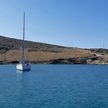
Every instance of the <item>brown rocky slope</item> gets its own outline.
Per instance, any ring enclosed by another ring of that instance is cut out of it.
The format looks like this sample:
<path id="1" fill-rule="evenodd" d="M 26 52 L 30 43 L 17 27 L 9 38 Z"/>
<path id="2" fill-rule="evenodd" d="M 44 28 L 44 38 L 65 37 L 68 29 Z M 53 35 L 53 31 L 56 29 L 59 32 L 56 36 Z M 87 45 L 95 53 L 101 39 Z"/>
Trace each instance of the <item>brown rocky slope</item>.
<path id="1" fill-rule="evenodd" d="M 25 41 L 25 46 L 26 46 L 25 50 L 25 54 L 28 60 L 32 63 L 41 63 L 56 64 L 60 63 L 65 64 L 96 64 L 103 63 L 103 62 L 107 63 L 107 56 L 103 54 L 97 52 L 93 50 L 89 49 L 85 49 L 70 47 L 66 47 L 62 46 L 54 45 L 43 43 L 29 41 Z M 22 40 L 10 38 L 2 36 L 0 36 L 0 62 L 1 64 L 6 63 L 16 63 L 20 60 L 21 56 L 21 50 Z"/>

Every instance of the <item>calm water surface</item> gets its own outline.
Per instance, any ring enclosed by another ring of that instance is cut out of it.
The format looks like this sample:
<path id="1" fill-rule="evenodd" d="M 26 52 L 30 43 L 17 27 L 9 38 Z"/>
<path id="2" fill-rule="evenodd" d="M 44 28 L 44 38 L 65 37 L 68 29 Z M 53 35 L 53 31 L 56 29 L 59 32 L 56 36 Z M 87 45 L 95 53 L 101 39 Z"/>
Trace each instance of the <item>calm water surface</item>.
<path id="1" fill-rule="evenodd" d="M 22 73 L 18 71 L 16 71 L 15 66 L 16 65 L 0 65 L 0 108 L 108 108 L 108 65 L 32 65 L 32 69 L 30 72 L 26 72 Z"/>

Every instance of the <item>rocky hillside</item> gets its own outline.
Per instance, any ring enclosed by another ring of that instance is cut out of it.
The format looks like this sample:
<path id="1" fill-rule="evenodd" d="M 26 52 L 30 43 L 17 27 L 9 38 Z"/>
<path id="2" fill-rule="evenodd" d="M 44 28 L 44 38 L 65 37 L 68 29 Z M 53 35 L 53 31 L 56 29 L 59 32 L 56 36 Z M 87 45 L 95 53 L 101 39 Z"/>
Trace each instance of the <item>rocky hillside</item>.
<path id="1" fill-rule="evenodd" d="M 54 45 L 43 43 L 29 41 L 25 41 L 25 47 L 26 45 L 25 51 L 25 55 L 30 62 L 33 63 L 52 63 L 56 64 L 59 63 L 76 64 L 94 64 L 103 63 L 104 60 L 107 64 L 107 59 L 103 56 L 101 56 L 105 54 L 98 53 L 95 49 L 83 49 L 70 47 L 66 47 L 62 46 Z M 21 56 L 21 50 L 22 40 L 10 38 L 2 36 L 0 36 L 0 63 L 16 63 L 20 60 Z"/>

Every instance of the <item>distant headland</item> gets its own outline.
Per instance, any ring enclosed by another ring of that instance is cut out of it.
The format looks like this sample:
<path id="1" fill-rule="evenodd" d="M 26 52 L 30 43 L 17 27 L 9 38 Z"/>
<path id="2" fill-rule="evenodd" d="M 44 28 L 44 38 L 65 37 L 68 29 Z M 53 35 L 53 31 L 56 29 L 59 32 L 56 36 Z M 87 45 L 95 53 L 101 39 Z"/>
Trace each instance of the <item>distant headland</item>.
<path id="1" fill-rule="evenodd" d="M 108 62 L 108 49 L 104 49 L 100 48 L 96 49 L 86 49 L 71 47 L 66 47 L 62 46 L 54 45 L 43 43 L 29 41 L 25 41 L 26 51 L 25 49 L 27 59 L 32 63 L 41 64 L 107 64 Z M 21 47 L 22 41 L 19 39 L 10 38 L 2 36 L 0 36 L 0 64 L 17 63 L 18 63 L 20 58 L 21 52 Z"/>

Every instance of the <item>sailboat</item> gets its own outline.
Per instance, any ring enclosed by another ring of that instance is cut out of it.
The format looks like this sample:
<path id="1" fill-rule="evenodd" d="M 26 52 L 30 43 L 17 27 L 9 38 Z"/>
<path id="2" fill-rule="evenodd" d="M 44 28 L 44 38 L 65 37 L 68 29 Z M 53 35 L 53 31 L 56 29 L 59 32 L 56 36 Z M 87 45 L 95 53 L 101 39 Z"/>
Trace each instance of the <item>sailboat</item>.
<path id="1" fill-rule="evenodd" d="M 29 71 L 31 67 L 30 68 L 30 63 L 26 60 L 25 55 L 25 50 L 24 52 L 25 46 L 25 41 L 24 43 L 25 39 L 25 13 L 24 11 L 23 22 L 23 34 L 22 47 L 21 52 L 22 52 L 21 56 L 21 60 L 19 62 L 16 66 L 16 69 L 22 71 Z"/>

